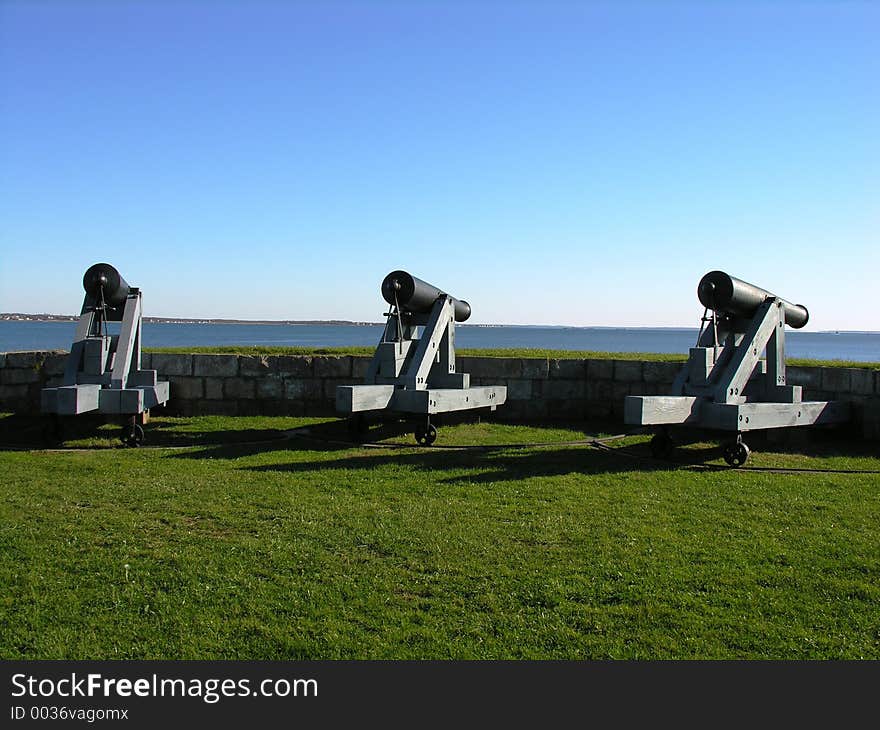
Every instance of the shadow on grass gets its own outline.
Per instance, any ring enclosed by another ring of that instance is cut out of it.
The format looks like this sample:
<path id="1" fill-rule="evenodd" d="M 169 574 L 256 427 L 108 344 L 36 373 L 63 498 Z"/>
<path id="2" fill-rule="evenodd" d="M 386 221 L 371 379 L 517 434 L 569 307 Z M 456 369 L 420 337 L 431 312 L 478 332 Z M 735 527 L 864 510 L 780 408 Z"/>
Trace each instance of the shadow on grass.
<path id="1" fill-rule="evenodd" d="M 13 414 L 4 414 L 0 419 L 0 448 L 33 449 L 53 448 L 63 444 L 58 437 L 59 424 L 63 431 L 63 439 L 72 441 L 76 440 L 109 438 L 111 433 L 105 425 L 104 417 L 93 414 L 83 414 L 79 416 L 59 419 L 48 416 Z M 116 425 L 112 433 L 113 437 L 117 437 L 120 427 Z"/>
<path id="2" fill-rule="evenodd" d="M 236 459 L 246 456 L 278 451 L 307 451 L 311 452 L 342 451 L 358 448 L 361 442 L 353 440 L 344 421 L 338 420 L 324 423 L 313 424 L 288 430 L 271 430 L 271 435 L 263 438 L 215 440 L 205 444 L 206 448 L 171 455 L 171 457 L 191 460 L 210 459 Z M 371 430 L 368 438 L 373 439 L 378 430 Z"/>
<path id="3" fill-rule="evenodd" d="M 430 447 L 418 447 L 412 439 L 412 425 L 403 421 L 387 422 L 371 428 L 368 434 L 369 444 L 359 444 L 348 431 L 345 420 L 339 419 L 294 430 L 295 434 L 282 441 L 268 444 L 226 444 L 173 455 L 185 459 L 234 459 L 266 452 L 341 452 L 339 458 L 310 460 L 306 457 L 295 461 L 239 468 L 255 471 L 303 474 L 329 470 L 371 470 L 393 465 L 431 473 L 438 482 L 483 483 L 559 475 L 667 471 L 686 469 L 728 470 L 722 462 L 723 445 L 733 434 L 685 429 L 672 432 L 677 446 L 668 460 L 653 458 L 647 436 L 637 441 L 612 441 L 603 445 L 576 445 L 548 442 L 541 445 L 488 444 L 458 445 L 438 443 Z M 756 450 L 812 456 L 869 453 L 871 445 L 848 440 L 845 435 L 827 431 L 810 435 L 806 441 L 801 437 L 779 443 L 779 433 L 771 436 L 756 431 L 747 435 L 748 443 Z M 585 439 L 592 438 L 582 422 L 576 426 L 556 423 L 528 424 L 534 428 L 578 429 Z M 449 471 L 466 471 L 466 474 L 450 476 Z M 387 449 L 387 439 L 400 440 Z"/>
<path id="4" fill-rule="evenodd" d="M 218 444 L 212 447 L 174 455 L 175 458 L 194 459 L 235 459 L 243 456 L 274 451 L 319 452 L 371 449 L 378 453 L 406 453 L 409 449 L 418 450 L 416 455 L 439 456 L 462 452 L 473 453 L 480 451 L 502 451 L 520 447 L 516 443 L 463 445 L 443 442 L 442 436 L 433 447 L 419 447 L 413 436 L 414 421 L 389 419 L 372 425 L 367 432 L 352 434 L 345 419 L 337 419 L 297 428 L 283 433 L 284 439 L 270 443 Z M 590 438 L 589 432 L 585 431 L 583 423 L 577 425 L 554 423 L 533 424 L 529 424 L 533 428 L 546 428 L 552 430 L 566 429 L 577 430 L 572 438 Z M 444 422 L 453 425 L 464 423 L 460 419 L 448 419 Z M 438 426 L 442 425 L 441 419 L 433 419 Z M 553 442 L 548 440 L 545 445 L 553 447 Z"/>
<path id="5" fill-rule="evenodd" d="M 275 443 L 281 443 L 285 441 L 284 431 L 276 428 L 220 429 L 206 429 L 186 428 L 194 422 L 184 418 L 178 418 L 173 421 L 152 421 L 145 426 L 147 443 L 151 446 L 218 446 L 242 444 L 265 445 L 270 446 Z M 180 430 L 183 425 L 184 430 Z"/>
<path id="6" fill-rule="evenodd" d="M 277 472 L 293 474 L 304 474 L 330 471 L 375 470 L 387 467 L 402 467 L 432 474 L 438 483 L 489 483 L 574 474 L 589 475 L 638 471 L 666 471 L 678 468 L 678 464 L 631 458 L 629 455 L 595 449 L 588 446 L 578 447 L 548 446 L 528 449 L 498 448 L 492 447 L 442 451 L 430 448 L 414 451 L 368 454 L 358 453 L 332 460 L 317 462 L 297 462 L 241 467 L 246 470 L 258 472 Z M 463 470 L 463 474 L 449 474 Z"/>
<path id="7" fill-rule="evenodd" d="M 373 448 L 368 451 L 350 440 L 343 421 L 335 421 L 311 426 L 305 436 L 261 447 L 257 445 L 226 446 L 174 455 L 178 458 L 231 459 L 268 451 L 348 452 L 338 458 L 296 461 L 239 467 L 247 471 L 304 474 L 331 471 L 374 470 L 386 467 L 402 467 L 430 474 L 439 483 L 487 483 L 574 474 L 585 475 L 692 470 L 728 471 L 731 467 L 721 464 L 724 442 L 731 438 L 731 434 L 718 434 L 707 444 L 707 432 L 689 431 L 676 435 L 677 448 L 667 460 L 653 458 L 648 440 L 572 445 L 548 443 L 518 447 L 510 444 L 492 445 L 418 447 L 413 444 L 391 449 Z M 832 432 L 812 433 L 806 444 L 777 443 L 776 437 L 754 432 L 748 435 L 749 442 L 755 449 L 814 457 L 863 454 L 872 455 L 871 444 L 853 443 L 844 435 Z M 394 422 L 369 431 L 371 443 L 382 437 L 411 437 L 408 425 Z M 559 424 L 545 424 L 549 428 L 558 428 Z"/>
<path id="8" fill-rule="evenodd" d="M 194 448 L 171 455 L 167 458 L 229 460 L 271 452 L 301 452 L 300 459 L 291 463 L 246 467 L 254 470 L 302 473 L 331 469 L 372 469 L 390 464 L 435 472 L 439 481 L 486 482 L 575 473 L 590 474 L 614 472 L 657 471 L 699 467 L 719 469 L 723 445 L 733 434 L 674 428 L 672 434 L 679 447 L 666 462 L 652 458 L 647 437 L 638 442 L 610 442 L 605 450 L 585 445 L 573 447 L 559 442 L 525 448 L 512 443 L 456 445 L 453 438 L 444 439 L 443 428 L 438 442 L 432 447 L 417 447 L 412 435 L 413 421 L 387 420 L 374 425 L 366 434 L 351 434 L 345 419 L 334 419 L 286 430 L 270 421 L 245 428 L 227 428 L 237 423 L 235 418 L 207 422 L 203 419 L 158 417 L 146 425 L 146 447 Z M 840 429 L 791 429 L 784 431 L 747 433 L 745 439 L 753 450 L 794 456 L 825 457 L 877 457 L 876 446 Z M 62 448 L 121 448 L 118 424 L 108 422 L 104 416 L 90 414 L 66 418 Z M 60 446 L 44 436 L 42 416 L 10 414 L 0 416 L 0 449 L 40 449 Z M 522 426 L 572 432 L 573 440 L 621 428 L 619 424 L 545 423 L 517 424 Z M 307 452 L 349 452 L 329 461 L 324 457 L 308 460 Z M 468 474 L 447 479 L 449 469 L 465 470 Z M 445 424 L 467 423 L 467 419 L 449 418 Z"/>
<path id="9" fill-rule="evenodd" d="M 876 443 L 865 440 L 854 428 L 845 426 L 841 427 L 806 426 L 793 428 L 760 430 L 747 432 L 742 435 L 743 440 L 754 451 L 801 457 L 821 458 L 832 457 L 878 457 L 878 451 Z M 718 445 L 716 457 L 720 457 L 723 444 L 735 439 L 735 433 L 685 427 L 669 429 L 669 433 L 676 445 L 695 453 L 696 449 L 690 448 L 693 444 L 703 444 L 710 441 Z"/>
<path id="10" fill-rule="evenodd" d="M 119 438 L 122 419 L 113 420 L 105 416 L 96 414 L 84 414 L 56 419 L 46 416 L 7 414 L 0 417 L 0 449 L 91 448 L 124 448 Z M 199 429 L 195 420 L 182 418 L 172 420 L 153 420 L 145 425 L 145 446 L 156 447 L 217 446 L 240 443 L 260 444 L 285 441 L 284 432 L 279 429 L 268 428 L 230 429 Z"/>

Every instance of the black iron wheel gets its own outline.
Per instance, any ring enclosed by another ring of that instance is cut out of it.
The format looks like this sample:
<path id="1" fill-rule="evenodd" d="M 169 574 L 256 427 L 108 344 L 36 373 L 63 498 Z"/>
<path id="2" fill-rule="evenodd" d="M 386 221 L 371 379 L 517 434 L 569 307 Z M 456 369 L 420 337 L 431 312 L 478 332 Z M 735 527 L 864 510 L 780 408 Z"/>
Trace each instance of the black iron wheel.
<path id="1" fill-rule="evenodd" d="M 434 443 L 437 437 L 437 428 L 432 424 L 428 424 L 425 426 L 420 424 L 415 427 L 415 438 L 418 443 L 423 446 L 429 446 Z"/>
<path id="2" fill-rule="evenodd" d="M 653 436 L 650 443 L 651 452 L 654 458 L 659 459 L 669 459 L 674 449 L 674 442 L 668 433 L 664 431 L 660 431 Z"/>
<path id="3" fill-rule="evenodd" d="M 145 442 L 145 433 L 143 427 L 136 423 L 133 424 L 127 424 L 123 427 L 120 435 L 120 439 L 125 446 L 132 447 L 139 447 Z"/>
<path id="4" fill-rule="evenodd" d="M 739 441 L 730 443 L 724 446 L 723 458 L 728 465 L 732 467 L 738 467 L 744 465 L 748 459 L 750 454 L 750 450 L 744 442 Z"/>

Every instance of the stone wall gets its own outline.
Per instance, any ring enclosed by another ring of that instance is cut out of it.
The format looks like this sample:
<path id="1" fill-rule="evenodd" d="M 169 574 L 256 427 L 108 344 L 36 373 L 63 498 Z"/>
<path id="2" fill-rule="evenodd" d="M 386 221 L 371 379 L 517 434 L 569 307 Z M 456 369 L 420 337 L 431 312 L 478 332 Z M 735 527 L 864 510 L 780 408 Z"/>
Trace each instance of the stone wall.
<path id="1" fill-rule="evenodd" d="M 370 360 L 368 356 L 320 356 L 177 354 L 143 354 L 143 367 L 157 370 L 161 378 L 171 381 L 171 400 L 164 412 L 182 415 L 334 415 L 335 386 L 361 383 Z M 622 420 L 623 396 L 667 393 L 681 364 L 638 360 L 458 357 L 458 371 L 470 373 L 472 385 L 507 385 L 508 402 L 497 410 L 497 417 L 507 420 Z M 852 402 L 856 420 L 866 437 L 880 439 L 880 371 L 874 369 L 788 366 L 788 383 L 804 386 L 805 399 L 820 400 L 840 399 Z M 65 359 L 65 352 L 13 352 L 0 355 L 0 411 L 38 412 L 42 386 L 57 384 Z"/>

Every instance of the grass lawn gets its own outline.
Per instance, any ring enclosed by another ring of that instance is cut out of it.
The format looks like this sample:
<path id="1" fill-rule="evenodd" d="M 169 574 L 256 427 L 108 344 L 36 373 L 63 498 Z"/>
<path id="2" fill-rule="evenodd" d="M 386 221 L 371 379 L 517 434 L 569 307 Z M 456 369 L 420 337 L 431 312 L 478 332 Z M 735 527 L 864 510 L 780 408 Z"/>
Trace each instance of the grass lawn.
<path id="1" fill-rule="evenodd" d="M 330 418 L 155 418 L 146 428 L 151 449 L 114 448 L 114 430 L 74 433 L 67 444 L 87 449 L 1 451 L 0 520 L 0 657 L 53 659 L 594 658 L 880 658 L 880 473 L 800 473 L 687 468 L 689 464 L 722 464 L 714 444 L 697 443 L 681 450 L 670 465 L 648 459 L 647 437 L 629 437 L 613 452 L 561 442 L 586 438 L 582 429 L 473 423 L 442 428 L 435 448 L 410 447 L 412 436 L 386 433 L 388 448 L 348 445 Z M 880 449 L 824 439 L 809 452 L 756 449 L 749 466 L 880 470 Z M 0 420 L 0 441 L 26 446 L 39 435 L 35 424 L 9 415 Z M 284 434 L 300 425 L 312 428 L 309 438 Z M 438 448 L 493 443 L 495 448 Z"/>
<path id="2" fill-rule="evenodd" d="M 472 356 L 506 358 L 595 359 L 611 359 L 668 362 L 684 362 L 687 358 L 686 354 L 651 353 L 637 352 L 611 352 L 518 348 L 499 349 L 457 348 L 457 356 Z M 369 356 L 374 353 L 374 347 L 362 346 L 317 348 L 301 346 L 235 346 L 178 347 L 146 348 L 146 352 L 177 354 L 228 354 L 251 355 L 358 355 Z M 800 358 L 787 358 L 788 365 L 803 366 L 856 367 L 874 369 L 880 369 L 880 363 L 845 360 L 824 360 Z"/>

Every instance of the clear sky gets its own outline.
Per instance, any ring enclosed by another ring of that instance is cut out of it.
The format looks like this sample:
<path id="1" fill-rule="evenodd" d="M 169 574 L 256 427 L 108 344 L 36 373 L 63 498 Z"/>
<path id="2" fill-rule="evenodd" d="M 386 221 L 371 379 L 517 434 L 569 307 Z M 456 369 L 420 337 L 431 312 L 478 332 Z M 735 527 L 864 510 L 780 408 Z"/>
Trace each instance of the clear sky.
<path id="1" fill-rule="evenodd" d="M 264 319 L 381 319 L 380 281 L 387 272 L 401 267 L 471 302 L 474 322 L 630 326 L 698 326 L 697 282 L 706 271 L 719 268 L 810 307 L 810 329 L 880 330 L 880 2 L 570 3 L 535 2 L 80 2 L 0 1 L 0 311 L 71 313 L 80 309 L 82 272 L 95 261 L 108 261 L 144 292 L 147 315 Z"/>

